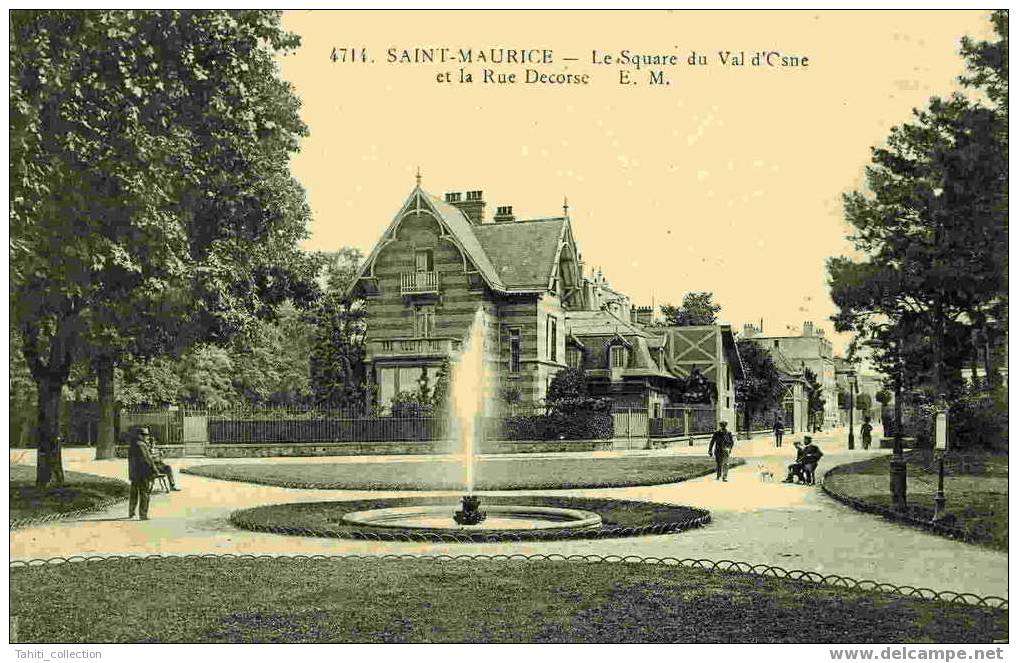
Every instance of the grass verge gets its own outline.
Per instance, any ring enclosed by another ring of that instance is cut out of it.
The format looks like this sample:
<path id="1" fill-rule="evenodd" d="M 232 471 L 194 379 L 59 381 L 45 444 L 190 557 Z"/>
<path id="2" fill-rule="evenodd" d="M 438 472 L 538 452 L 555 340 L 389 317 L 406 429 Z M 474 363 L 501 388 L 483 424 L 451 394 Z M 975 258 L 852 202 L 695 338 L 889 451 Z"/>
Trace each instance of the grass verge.
<path id="1" fill-rule="evenodd" d="M 435 559 L 173 558 L 165 559 L 122 559 L 10 569 L 11 614 L 21 642 L 99 643 L 118 642 L 265 643 L 500 642 L 545 643 L 706 642 L 876 643 L 921 642 L 987 643 L 1007 636 L 1007 611 L 919 599 L 735 572 L 717 572 L 663 565 L 537 561 L 446 561 Z"/>
<path id="2" fill-rule="evenodd" d="M 53 486 L 40 490 L 35 485 L 36 467 L 23 465 L 10 465 L 9 520 L 37 518 L 68 513 L 93 508 L 109 499 L 127 498 L 129 494 L 129 484 L 120 480 L 79 472 L 65 472 L 65 483 L 61 486 Z"/>
<path id="3" fill-rule="evenodd" d="M 679 482 L 714 472 L 714 460 L 704 457 L 543 458 L 481 459 L 475 466 L 475 490 L 550 489 L 569 489 L 653 485 Z M 233 463 L 190 467 L 181 472 L 212 478 L 294 488 L 369 490 L 458 490 L 464 488 L 464 467 L 461 462 L 441 460 L 362 463 L 298 463 L 276 464 Z M 742 459 L 732 458 L 732 466 L 744 463 Z"/>
<path id="4" fill-rule="evenodd" d="M 982 545 L 1007 552 L 1008 545 L 1008 456 L 949 454 L 945 462 L 945 476 L 946 516 L 941 523 L 976 535 Z M 836 492 L 872 505 L 888 508 L 893 506 L 889 489 L 890 455 L 874 458 L 840 467 L 824 479 L 825 485 Z M 920 520 L 930 521 L 933 515 L 933 501 L 937 488 L 936 467 L 925 464 L 921 452 L 915 451 L 904 454 L 908 467 L 907 496 L 910 516 Z"/>

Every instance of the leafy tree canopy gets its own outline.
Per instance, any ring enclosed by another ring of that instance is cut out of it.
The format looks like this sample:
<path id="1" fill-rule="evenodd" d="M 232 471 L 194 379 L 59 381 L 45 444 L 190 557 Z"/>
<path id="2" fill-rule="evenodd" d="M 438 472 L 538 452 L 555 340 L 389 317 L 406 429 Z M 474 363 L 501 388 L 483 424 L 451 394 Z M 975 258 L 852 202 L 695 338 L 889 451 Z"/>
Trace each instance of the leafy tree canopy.
<path id="1" fill-rule="evenodd" d="M 681 307 L 665 304 L 660 307 L 661 312 L 664 317 L 666 326 L 702 326 L 716 324 L 717 316 L 721 309 L 721 305 L 713 303 L 713 295 L 709 292 L 688 292 L 683 298 Z"/>

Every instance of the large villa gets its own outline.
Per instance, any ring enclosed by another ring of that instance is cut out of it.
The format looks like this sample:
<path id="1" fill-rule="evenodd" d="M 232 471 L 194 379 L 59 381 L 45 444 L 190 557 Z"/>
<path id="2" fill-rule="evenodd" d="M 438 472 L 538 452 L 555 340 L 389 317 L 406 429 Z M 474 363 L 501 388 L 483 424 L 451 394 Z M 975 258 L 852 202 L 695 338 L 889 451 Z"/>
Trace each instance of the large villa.
<path id="1" fill-rule="evenodd" d="M 719 420 L 735 421 L 734 383 L 743 370 L 730 326 L 668 327 L 653 324 L 650 307 L 633 307 L 629 298 L 611 287 L 602 273 L 588 273 L 577 244 L 566 205 L 561 215 L 531 219 L 517 219 L 511 206 L 499 206 L 489 219 L 482 191 L 453 192 L 437 198 L 423 190 L 418 183 L 387 227 L 361 269 L 351 293 L 366 299 L 368 315 L 366 339 L 368 374 L 383 408 L 401 391 L 418 391 L 425 373 L 434 374 L 446 359 L 453 359 L 461 349 L 479 307 L 485 312 L 487 360 L 497 383 L 491 393 L 512 394 L 523 403 L 541 403 L 555 374 L 569 366 L 586 370 L 593 394 L 611 398 L 617 408 L 638 408 L 659 418 L 663 409 L 680 401 L 688 378 L 698 371 L 712 386 L 709 396 Z"/>

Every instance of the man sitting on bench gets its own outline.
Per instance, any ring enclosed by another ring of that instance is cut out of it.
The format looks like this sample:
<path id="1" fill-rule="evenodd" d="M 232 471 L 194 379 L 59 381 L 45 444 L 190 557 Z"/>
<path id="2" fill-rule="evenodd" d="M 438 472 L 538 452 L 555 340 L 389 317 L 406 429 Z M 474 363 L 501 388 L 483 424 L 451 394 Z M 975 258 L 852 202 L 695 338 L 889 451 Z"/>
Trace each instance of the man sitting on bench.
<path id="1" fill-rule="evenodd" d="M 161 454 L 157 446 L 157 441 L 155 437 L 151 435 L 148 428 L 142 427 L 139 432 L 142 443 L 148 445 L 151 456 L 159 472 L 167 478 L 171 491 L 179 491 L 180 489 L 176 487 L 172 468 L 168 464 L 163 461 Z"/>
<path id="2" fill-rule="evenodd" d="M 815 482 L 815 471 L 823 452 L 814 444 L 811 436 L 804 436 L 804 444 L 794 443 L 797 450 L 796 462 L 790 465 L 787 477 L 783 482 L 788 483 L 793 483 L 793 477 L 798 478 L 800 483 L 811 485 Z"/>
<path id="3" fill-rule="evenodd" d="M 814 485 L 816 469 L 820 460 L 824 454 L 814 442 L 811 437 L 807 436 L 803 440 L 807 443 L 803 448 L 803 474 L 805 481 L 808 485 Z"/>
<path id="4" fill-rule="evenodd" d="M 793 477 L 799 479 L 800 483 L 806 482 L 803 475 L 803 462 L 804 452 L 802 443 L 796 440 L 793 444 L 797 451 L 795 462 L 788 466 L 788 473 L 783 483 L 793 483 Z M 810 439 L 807 435 L 806 440 Z"/>

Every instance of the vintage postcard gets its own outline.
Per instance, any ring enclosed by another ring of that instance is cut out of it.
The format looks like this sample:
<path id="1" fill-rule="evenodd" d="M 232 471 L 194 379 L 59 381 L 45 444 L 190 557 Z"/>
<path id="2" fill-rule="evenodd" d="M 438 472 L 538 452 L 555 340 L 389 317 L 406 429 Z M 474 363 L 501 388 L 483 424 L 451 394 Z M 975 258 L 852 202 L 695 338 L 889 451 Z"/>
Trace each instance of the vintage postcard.
<path id="1" fill-rule="evenodd" d="M 114 644 L 632 643 L 733 645 L 768 644 L 758 655 L 795 659 L 1003 659 L 1008 646 L 1008 10 L 512 10 L 24 9 L 9 12 L 9 655 L 12 659 L 115 658 Z M 155 645 L 137 655 L 169 656 Z"/>

